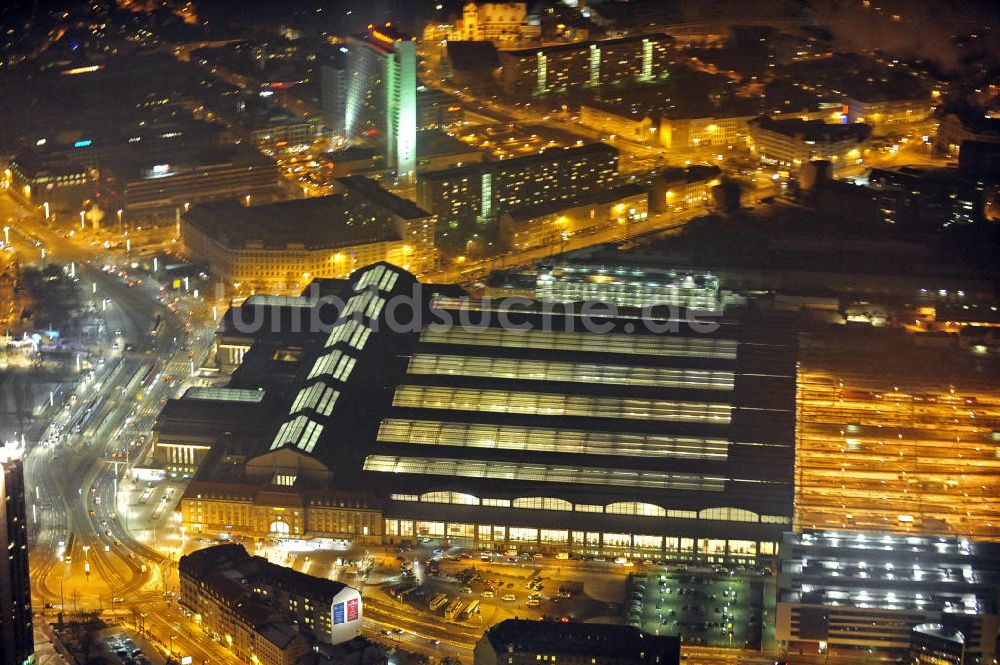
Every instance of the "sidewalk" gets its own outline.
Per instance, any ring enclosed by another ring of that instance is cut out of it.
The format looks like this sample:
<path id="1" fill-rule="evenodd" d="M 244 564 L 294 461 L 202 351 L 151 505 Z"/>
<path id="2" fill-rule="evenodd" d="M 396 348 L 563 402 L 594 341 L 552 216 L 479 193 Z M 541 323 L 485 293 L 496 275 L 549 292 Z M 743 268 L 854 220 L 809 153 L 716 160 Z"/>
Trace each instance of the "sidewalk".
<path id="1" fill-rule="evenodd" d="M 34 631 L 35 655 L 37 665 L 69 665 L 74 662 L 65 649 L 57 640 L 51 628 L 44 618 L 37 617 Z"/>

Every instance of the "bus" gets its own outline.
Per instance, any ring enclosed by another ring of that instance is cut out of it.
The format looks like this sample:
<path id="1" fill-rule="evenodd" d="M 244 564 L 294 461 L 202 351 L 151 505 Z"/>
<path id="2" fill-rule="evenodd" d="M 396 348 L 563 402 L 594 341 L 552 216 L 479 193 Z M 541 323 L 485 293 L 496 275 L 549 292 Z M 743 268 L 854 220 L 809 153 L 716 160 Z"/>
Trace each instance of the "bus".
<path id="1" fill-rule="evenodd" d="M 464 607 L 464 603 L 460 598 L 456 598 L 447 606 L 444 612 L 444 616 L 446 620 L 451 620 L 458 616 Z"/>
<path id="2" fill-rule="evenodd" d="M 475 615 L 480 613 L 480 600 L 476 599 L 471 601 L 462 613 L 463 619 L 469 620 Z"/>
<path id="3" fill-rule="evenodd" d="M 439 594 L 432 599 L 429 604 L 429 608 L 431 611 L 435 611 L 442 606 L 448 601 L 448 595 L 441 593 L 443 594 Z"/>

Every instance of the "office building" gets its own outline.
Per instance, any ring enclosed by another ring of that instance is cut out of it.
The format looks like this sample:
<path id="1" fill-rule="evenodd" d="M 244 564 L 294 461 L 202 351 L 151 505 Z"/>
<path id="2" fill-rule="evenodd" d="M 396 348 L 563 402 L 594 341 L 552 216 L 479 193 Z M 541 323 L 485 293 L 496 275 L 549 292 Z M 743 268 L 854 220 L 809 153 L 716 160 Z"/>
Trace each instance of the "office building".
<path id="1" fill-rule="evenodd" d="M 427 537 L 486 551 L 570 553 L 657 559 L 747 562 L 774 557 L 778 539 L 792 522 L 795 340 L 753 320 L 659 321 L 655 330 L 634 315 L 599 313 L 603 332 L 585 330 L 579 317 L 531 306 L 501 313 L 491 301 L 464 303 L 438 287 L 417 285 L 411 274 L 384 263 L 353 272 L 337 321 L 304 346 L 283 414 L 272 425 L 259 452 L 242 462 L 213 457 L 182 498 L 182 521 L 188 529 L 209 533 L 233 523 L 251 504 L 271 510 L 270 522 L 248 524 L 254 537 L 344 532 L 353 540 L 399 544 Z M 353 520 L 349 524 L 319 522 L 323 519 Z M 460 323 L 473 316 L 475 330 Z M 516 329 L 500 326 L 505 316 Z"/>
<path id="2" fill-rule="evenodd" d="M 524 207 L 500 215 L 501 245 L 515 249 L 524 249 L 543 246 L 554 247 L 576 235 L 593 233 L 610 226 L 621 227 L 623 235 L 627 233 L 629 225 L 646 220 L 648 213 L 648 192 L 637 184 L 628 184 L 603 190 L 563 202 L 557 201 Z"/>
<path id="3" fill-rule="evenodd" d="M 464 104 L 458 96 L 440 89 L 421 86 L 417 92 L 418 130 L 436 129 L 453 125 L 462 121 L 464 117 Z M 419 144 L 420 138 L 418 133 L 418 155 L 423 156 Z"/>
<path id="4" fill-rule="evenodd" d="M 632 113 L 626 112 L 617 105 L 602 105 L 595 101 L 580 106 L 580 123 L 584 126 L 598 131 L 606 135 L 618 137 L 640 143 L 654 143 L 657 139 L 657 130 L 651 114 L 640 111 Z"/>
<path id="5" fill-rule="evenodd" d="M 384 145 L 387 165 L 401 177 L 410 177 L 416 169 L 416 153 L 417 109 L 416 44 L 415 39 L 387 25 L 380 27 L 370 26 L 365 36 L 350 38 L 345 46 L 347 50 L 345 69 L 347 95 L 344 106 L 344 137 L 353 142 L 364 140 Z M 335 89 L 337 84 L 335 78 L 329 85 Z"/>
<path id="6" fill-rule="evenodd" d="M 34 663 L 33 621 L 29 572 L 28 537 L 23 469 L 20 453 L 12 448 L 0 446 L 0 525 L 0 603 L 0 662 L 4 665 L 29 665 Z"/>
<path id="7" fill-rule="evenodd" d="M 448 36 L 449 41 L 489 41 L 498 45 L 513 46 L 536 40 L 541 36 L 541 26 L 537 16 L 529 16 L 527 2 L 477 2 L 469 1 L 463 7 L 462 16 L 454 25 Z"/>
<path id="8" fill-rule="evenodd" d="M 844 104 L 847 108 L 848 121 L 852 123 L 863 123 L 879 130 L 890 126 L 916 122 L 928 119 L 935 109 L 934 105 L 929 97 L 915 98 L 888 98 L 877 91 L 868 91 L 867 95 L 848 96 Z"/>
<path id="9" fill-rule="evenodd" d="M 320 89 L 320 103 L 323 119 L 327 126 L 335 137 L 343 137 L 345 126 L 344 114 L 346 106 L 347 96 L 346 46 L 342 46 L 323 62 L 319 67 Z"/>
<path id="10" fill-rule="evenodd" d="M 243 661 L 273 665 L 297 665 L 315 644 L 339 644 L 360 637 L 364 605 L 358 591 L 339 582 L 315 577 L 272 563 L 261 557 L 249 555 L 241 544 L 225 544 L 201 549 L 181 557 L 178 566 L 180 581 L 179 603 L 189 610 L 202 629 L 221 640 Z"/>
<path id="11" fill-rule="evenodd" d="M 953 538 L 923 537 L 872 532 L 810 531 L 784 534 L 779 563 L 776 626 L 777 639 L 785 642 L 789 653 L 816 653 L 822 648 L 842 657 L 874 650 L 881 656 L 909 657 L 915 627 L 924 623 L 943 624 L 965 636 L 965 662 L 991 663 L 996 653 L 998 631 L 997 596 L 1000 573 L 1000 545 Z"/>
<path id="12" fill-rule="evenodd" d="M 273 200 L 279 193 L 280 174 L 277 163 L 248 146 L 227 149 L 195 152 L 168 164 L 143 160 L 126 160 L 110 162 L 102 171 L 102 190 L 111 206 L 121 209 L 126 217 L 160 214 L 169 217 L 175 216 L 177 212 L 199 203 L 249 197 L 258 202 Z M 109 216 L 106 223 L 114 223 L 114 216 Z"/>
<path id="13" fill-rule="evenodd" d="M 719 281 L 713 274 L 662 268 L 595 265 L 563 262 L 539 270 L 536 285 L 535 297 L 539 300 L 557 302 L 576 302 L 593 301 L 631 308 L 651 308 L 657 306 L 714 310 L 722 305 Z"/>
<path id="14" fill-rule="evenodd" d="M 238 201 L 215 202 L 192 206 L 182 217 L 181 237 L 188 254 L 208 262 L 211 275 L 238 290 L 272 292 L 298 292 L 314 278 L 343 277 L 360 267 L 384 260 L 422 272 L 433 262 L 434 216 L 383 189 L 376 183 L 361 176 L 337 179 L 338 194 L 247 207 Z"/>
<path id="15" fill-rule="evenodd" d="M 911 633 L 908 665 L 962 665 L 964 660 L 964 650 L 965 636 L 959 631 L 941 624 L 928 623 L 915 626 Z"/>
<path id="16" fill-rule="evenodd" d="M 614 184 L 618 177 L 618 151 L 602 142 L 567 149 L 553 148 L 537 154 L 499 161 L 474 164 L 421 174 L 417 184 L 417 205 L 437 216 L 443 227 L 451 223 L 472 226 L 494 221 L 500 214 L 528 206 L 567 200 L 596 193 Z"/>
<path id="17" fill-rule="evenodd" d="M 652 212 L 679 212 L 702 206 L 707 206 L 711 200 L 713 188 L 721 183 L 721 170 L 716 166 L 695 165 L 688 167 L 665 168 L 650 181 L 649 207 Z"/>
<path id="18" fill-rule="evenodd" d="M 686 117 L 680 113 L 670 113 L 661 118 L 659 125 L 658 139 L 661 146 L 667 149 L 685 150 L 710 147 L 723 147 L 745 145 L 749 132 L 749 122 L 758 116 L 744 112 L 742 114 L 693 117 Z"/>
<path id="19" fill-rule="evenodd" d="M 605 40 L 584 41 L 515 50 L 505 50 L 498 52 L 502 68 L 502 82 L 507 92 L 520 96 L 534 96 L 564 93 L 581 89 L 646 83 L 668 78 L 674 38 L 660 32 Z"/>
<path id="20" fill-rule="evenodd" d="M 992 143 L 1000 143 L 1000 118 L 988 116 L 984 109 L 960 109 L 946 114 L 940 123 L 933 141 L 934 148 L 939 152 L 950 155 L 960 153 L 960 149 L 964 142 L 969 141 Z"/>
<path id="21" fill-rule="evenodd" d="M 334 189 L 340 193 L 347 209 L 347 223 L 381 222 L 389 225 L 404 241 L 400 260 L 395 263 L 405 270 L 421 273 L 433 267 L 435 239 L 435 217 L 408 200 L 400 197 L 383 188 L 374 180 L 360 176 L 349 176 L 336 179 Z"/>
<path id="22" fill-rule="evenodd" d="M 631 626 L 583 623 L 562 623 L 508 619 L 491 627 L 476 644 L 473 653 L 473 665 L 535 665 L 540 662 L 588 663 L 592 665 L 678 665 L 680 661 L 680 640 L 673 636 L 653 636 Z"/>
<path id="23" fill-rule="evenodd" d="M 265 154 L 270 155 L 301 152 L 309 149 L 321 134 L 321 126 L 306 118 L 275 105 L 262 108 L 251 114 L 248 122 L 251 140 L 258 149 Z"/>
<path id="24" fill-rule="evenodd" d="M 956 225 L 967 225 L 982 221 L 987 198 L 984 182 L 976 182 L 977 176 L 989 177 L 986 171 L 977 169 L 973 174 L 952 168 L 901 166 L 892 168 L 873 168 L 869 173 L 868 186 L 884 221 L 906 229 L 936 230 Z"/>
<path id="25" fill-rule="evenodd" d="M 69 158 L 63 153 L 41 153 L 26 149 L 18 153 L 10 163 L 11 181 L 11 193 L 19 199 L 32 206 L 41 206 L 48 201 L 51 210 L 69 211 L 75 214 L 82 208 L 84 201 L 93 199 L 97 189 L 95 174 L 82 164 Z"/>
<path id="26" fill-rule="evenodd" d="M 987 142 L 971 140 L 967 140 L 962 143 L 959 155 L 958 169 L 961 174 L 976 181 L 993 185 L 1000 184 L 1000 142 Z"/>
<path id="27" fill-rule="evenodd" d="M 864 124 L 826 124 L 820 120 L 807 120 L 795 119 L 775 120 L 765 116 L 751 121 L 748 128 L 751 151 L 764 165 L 783 170 L 795 170 L 812 160 L 825 160 L 831 162 L 834 169 L 858 164 L 862 161 L 864 145 L 871 133 L 871 127 Z"/>

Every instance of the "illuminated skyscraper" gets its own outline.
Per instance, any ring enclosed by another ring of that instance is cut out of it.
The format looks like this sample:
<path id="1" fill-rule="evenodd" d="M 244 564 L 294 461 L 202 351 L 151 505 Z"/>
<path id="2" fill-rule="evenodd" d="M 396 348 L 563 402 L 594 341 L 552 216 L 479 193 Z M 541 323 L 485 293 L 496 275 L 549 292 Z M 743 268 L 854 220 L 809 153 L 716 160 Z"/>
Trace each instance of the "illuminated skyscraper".
<path id="1" fill-rule="evenodd" d="M 348 140 L 371 139 L 385 143 L 386 160 L 402 178 L 414 172 L 416 165 L 416 138 L 417 118 L 416 95 L 416 44 L 414 38 L 387 26 L 377 28 L 370 25 L 366 36 L 349 39 L 347 46 L 347 96 L 344 114 L 345 135 Z"/>
<path id="2" fill-rule="evenodd" d="M 0 445 L 0 551 L 0 635 L 0 665 L 21 665 L 34 662 L 33 630 L 28 562 L 28 538 L 25 511 L 25 495 L 22 461 Z"/>

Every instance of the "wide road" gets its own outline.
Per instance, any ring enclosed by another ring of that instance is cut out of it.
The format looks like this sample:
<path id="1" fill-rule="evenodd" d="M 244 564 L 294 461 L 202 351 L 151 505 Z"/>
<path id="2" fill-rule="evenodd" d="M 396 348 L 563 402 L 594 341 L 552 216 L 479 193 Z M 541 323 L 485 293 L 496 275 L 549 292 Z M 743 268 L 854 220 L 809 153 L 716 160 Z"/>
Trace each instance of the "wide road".
<path id="1" fill-rule="evenodd" d="M 163 595 L 165 580 L 177 561 L 136 538 L 148 525 L 129 523 L 129 515 L 116 512 L 118 485 L 125 481 L 129 465 L 145 456 L 152 427 L 163 401 L 182 392 L 190 375 L 191 361 L 184 349 L 188 341 L 194 358 L 207 351 L 213 326 L 203 304 L 183 297 L 176 313 L 162 304 L 159 286 L 147 277 L 128 274 L 129 255 L 92 246 L 84 236 L 67 237 L 67 230 L 45 221 L 40 211 L 26 209 L 4 193 L 0 195 L 0 220 L 11 227 L 11 239 L 21 263 L 71 265 L 83 294 L 91 296 L 95 310 L 103 316 L 100 360 L 89 372 L 85 366 L 75 389 L 42 412 L 36 441 L 29 441 L 25 458 L 30 513 L 33 517 L 31 557 L 35 607 L 48 612 L 104 610 L 135 617 L 146 615 L 146 630 L 166 645 L 176 628 L 165 616 Z M 223 646 L 177 633 L 173 641 L 177 651 L 207 663 L 237 662 Z M 163 321 L 156 337 L 150 334 L 157 316 Z M 198 324 L 190 335 L 184 328 L 188 322 Z"/>

